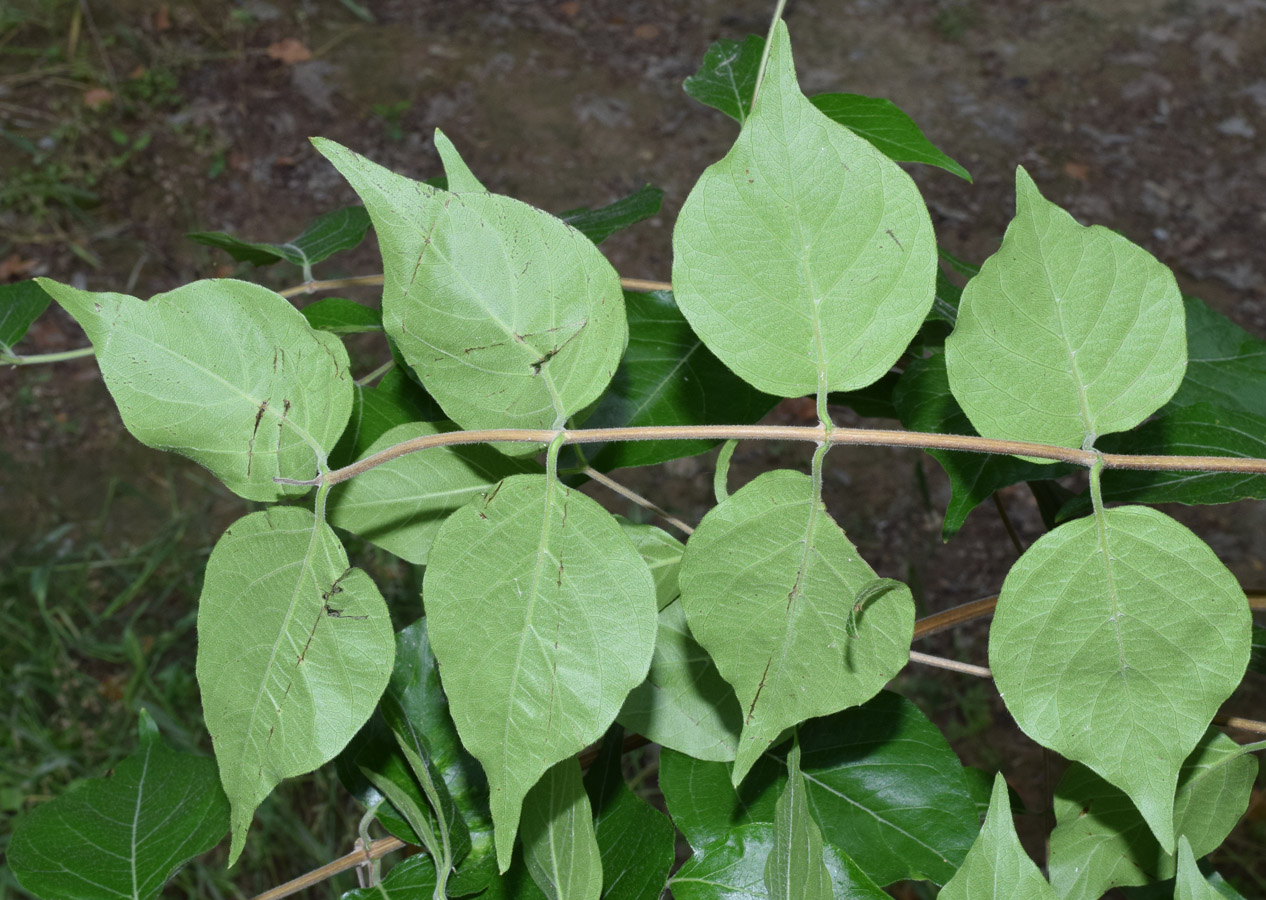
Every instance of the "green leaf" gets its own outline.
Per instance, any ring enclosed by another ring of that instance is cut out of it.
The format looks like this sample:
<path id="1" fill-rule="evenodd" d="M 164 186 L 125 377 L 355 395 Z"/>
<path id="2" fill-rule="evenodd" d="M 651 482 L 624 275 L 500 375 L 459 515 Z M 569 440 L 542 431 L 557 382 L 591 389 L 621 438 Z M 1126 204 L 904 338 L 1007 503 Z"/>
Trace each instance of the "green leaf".
<path id="1" fill-rule="evenodd" d="M 685 201 L 675 227 L 673 280 L 677 302 L 696 333 L 725 364 L 760 391 L 793 398 L 820 390 L 853 390 L 875 382 L 891 368 L 922 325 L 934 300 L 936 245 L 927 210 L 910 176 L 866 141 L 826 117 L 803 96 L 797 86 L 786 27 L 779 22 L 760 97 L 727 157 L 707 169 Z"/>
<path id="2" fill-rule="evenodd" d="M 341 896 L 341 900 L 421 900 L 432 897 L 436 886 L 436 874 L 433 860 L 427 854 L 417 854 L 394 865 L 378 885 L 346 891 Z"/>
<path id="3" fill-rule="evenodd" d="M 381 311 L 345 298 L 329 297 L 319 300 L 304 307 L 301 312 L 313 328 L 335 334 L 352 334 L 382 331 Z"/>
<path id="4" fill-rule="evenodd" d="M 505 196 L 483 193 L 449 194 L 397 175 L 329 141 L 317 140 L 315 145 L 351 183 L 364 200 L 374 220 L 384 261 L 383 321 L 387 332 L 449 417 L 464 428 L 558 428 L 602 393 L 616 368 L 628 338 L 619 276 L 596 248 L 578 232 L 545 213 Z M 516 445 L 507 452 L 535 453 L 533 445 Z"/>
<path id="5" fill-rule="evenodd" d="M 734 687 L 745 716 L 732 779 L 737 783 L 784 729 L 809 719 L 863 703 L 875 694 L 907 663 L 915 611 L 909 589 L 891 590 L 871 602 L 857 618 L 859 636 L 848 636 L 852 599 L 877 577 L 813 493 L 811 479 L 800 473 L 782 470 L 762 474 L 708 513 L 688 542 L 679 577 L 686 616 L 694 639 L 709 652 L 722 676 Z"/>
<path id="6" fill-rule="evenodd" d="M 596 244 L 600 244 L 613 234 L 659 214 L 664 193 L 661 189 L 648 184 L 635 192 L 597 209 L 579 208 L 562 213 L 559 218 L 579 231 Z"/>
<path id="7" fill-rule="evenodd" d="M 764 881 L 765 863 L 774 846 L 774 827 L 766 822 L 736 827 L 695 853 L 673 876 L 669 885 L 676 900 L 769 900 L 770 895 Z M 823 847 L 826 867 L 830 878 L 833 895 L 837 900 L 885 900 L 889 896 L 866 876 L 852 859 L 832 846 Z"/>
<path id="8" fill-rule="evenodd" d="M 196 282 L 144 301 L 122 294 L 85 292 L 42 278 L 39 283 L 81 324 L 93 344 L 102 374 L 128 430 L 146 446 L 182 453 L 205 466 L 234 492 L 250 500 L 271 501 L 306 492 L 308 487 L 277 484 L 273 478 L 311 479 L 346 426 L 352 405 L 352 384 L 346 351 L 338 337 L 312 330 L 301 314 L 282 297 L 258 285 L 230 280 Z"/>
<path id="9" fill-rule="evenodd" d="M 597 843 L 601 852 L 601 866 L 604 876 L 603 900 L 659 900 L 674 862 L 675 829 L 667 818 L 633 793 L 625 782 L 622 769 L 623 731 L 617 725 L 608 731 L 598 756 L 585 775 L 584 783 L 595 817 L 594 825 Z"/>
<path id="10" fill-rule="evenodd" d="M 1057 824 L 1050 837 L 1050 879 L 1063 900 L 1095 900 L 1111 887 L 1145 884 L 1174 877 L 1177 868 L 1174 855 L 1164 852 L 1135 806 L 1126 795 L 1083 766 L 1075 764 L 1064 774 L 1055 793 L 1054 808 Z M 1199 856 L 1218 848 L 1247 808 L 1258 768 L 1256 759 L 1214 728 L 1210 728 L 1181 768 L 1175 800 L 1174 829 L 1192 842 Z"/>
<path id="11" fill-rule="evenodd" d="M 832 888 L 824 857 L 821 831 L 810 812 L 805 791 L 805 782 L 800 769 L 800 747 L 794 743 L 788 755 L 788 776 L 786 785 L 776 805 L 773 844 L 766 862 L 764 878 L 771 900 L 816 900 L 833 900 Z"/>
<path id="12" fill-rule="evenodd" d="M 1236 411 L 1205 403 L 1183 407 L 1172 407 L 1132 431 L 1107 437 L 1097 447 L 1106 453 L 1222 456 L 1246 458 L 1266 458 L 1266 417 Z M 1102 488 L 1104 500 L 1143 503 L 1221 504 L 1243 499 L 1266 499 L 1266 475 L 1185 471 L 1154 471 L 1111 469 L 1102 474 Z M 1090 509 L 1090 498 L 1087 492 L 1072 501 L 1058 513 L 1061 519 L 1079 515 Z"/>
<path id="13" fill-rule="evenodd" d="M 273 507 L 241 518 L 226 530 L 209 558 L 198 613 L 197 673 L 208 730 L 213 738 L 222 783 L 231 803 L 233 829 L 230 864 L 239 857 L 254 810 L 280 780 L 316 769 L 337 755 L 371 715 L 392 671 L 394 643 L 388 609 L 368 574 L 351 566 L 333 530 L 302 507 Z"/>
<path id="14" fill-rule="evenodd" d="M 392 428 L 406 423 L 443 420 L 444 414 L 421 386 L 409 378 L 401 365 L 386 373 L 374 387 L 355 386 L 353 409 L 348 425 L 331 456 L 331 465 L 343 466 L 364 456 L 370 447 Z"/>
<path id="15" fill-rule="evenodd" d="M 24 281 L 13 284 L 0 284 L 0 354 L 7 354 L 25 335 L 31 324 L 43 314 L 51 299 L 48 293 L 35 281 Z"/>
<path id="16" fill-rule="evenodd" d="M 190 859 L 215 847 L 228 829 L 229 808 L 212 760 L 174 751 L 164 745 L 147 711 L 141 710 L 140 748 L 113 768 L 108 777 L 81 782 L 62 795 L 38 806 L 17 821 L 6 851 L 7 864 L 23 889 L 36 896 L 64 900 L 144 900 L 157 896 L 166 882 Z"/>
<path id="17" fill-rule="evenodd" d="M 1188 351 L 1188 364 L 1185 377 L 1170 402 L 1170 406 L 1187 406 L 1197 403 L 1208 402 L 1224 408 L 1266 417 L 1266 342 L 1246 331 L 1224 316 L 1211 309 L 1197 297 L 1184 296 L 1184 301 Z"/>
<path id="18" fill-rule="evenodd" d="M 680 596 L 678 578 L 681 559 L 684 553 L 684 545 L 662 529 L 652 525 L 635 523 L 617 516 L 617 520 L 624 532 L 630 539 L 650 570 L 655 584 L 657 607 L 661 611 Z"/>
<path id="19" fill-rule="evenodd" d="M 724 113 L 742 124 L 750 113 L 760 61 L 765 45 L 765 39 L 755 35 L 748 35 L 742 43 L 727 39 L 720 39 L 709 46 L 698 71 L 683 81 L 683 88 L 687 95 L 701 103 Z"/>
<path id="20" fill-rule="evenodd" d="M 314 220 L 298 237 L 284 243 L 246 242 L 223 232 L 191 232 L 185 236 L 197 243 L 225 250 L 236 260 L 259 266 L 268 265 L 283 260 L 305 269 L 305 277 L 310 278 L 310 267 L 341 251 L 353 248 L 362 242 L 370 225 L 370 217 L 363 206 L 351 206 L 325 213 Z"/>
<path id="21" fill-rule="evenodd" d="M 658 744 L 704 760 L 729 761 L 735 758 L 742 721 L 742 711 L 731 687 L 720 675 L 708 654 L 691 637 L 682 604 L 676 601 L 660 611 L 655 649 L 647 679 L 629 694 L 618 716 L 620 724 Z"/>
<path id="22" fill-rule="evenodd" d="M 899 377 L 899 373 L 891 370 L 874 383 L 854 391 L 832 393 L 828 395 L 828 402 L 832 405 L 844 405 L 850 407 L 860 416 L 874 418 L 899 418 L 892 401 L 894 389 Z"/>
<path id="23" fill-rule="evenodd" d="M 594 501 L 542 476 L 516 475 L 448 517 L 433 543 L 424 583 L 430 643 L 440 666 L 453 717 L 464 745 L 481 762 L 489 780 L 499 866 L 504 873 L 509 863 L 523 797 L 550 766 L 578 752 L 606 732 L 629 691 L 644 680 L 653 651 L 656 607 L 654 582 L 645 563 L 613 517 Z"/>
<path id="24" fill-rule="evenodd" d="M 1164 849 L 1174 848 L 1173 797 L 1182 763 L 1198 743 L 1214 713 L 1241 680 L 1249 655 L 1250 612 L 1242 588 L 1206 544 L 1179 523 L 1148 507 L 1122 507 L 1064 524 L 1036 541 L 1012 568 L 1004 583 L 990 631 L 990 662 L 997 687 L 1021 729 L 1038 743 L 1087 766 L 1131 797 Z"/>
<path id="25" fill-rule="evenodd" d="M 949 476 L 952 496 L 944 515 L 942 538 L 947 541 L 957 533 L 972 510 L 1000 488 L 1024 481 L 1038 480 L 1071 472 L 1072 467 L 1059 464 L 1056 468 L 1010 456 L 937 450 L 927 450 Z M 944 354 L 937 352 L 928 357 L 913 360 L 902 374 L 893 393 L 893 400 L 903 426 L 912 431 L 952 434 L 975 435 L 975 430 L 951 392 Z"/>
<path id="26" fill-rule="evenodd" d="M 1056 900 L 1057 895 L 1021 846 L 1014 828 L 1007 786 L 1002 774 L 998 773 L 995 778 L 989 811 L 980 834 L 960 869 L 938 895 L 942 900 Z"/>
<path id="27" fill-rule="evenodd" d="M 1175 896 L 1175 900 L 1222 900 L 1223 895 L 1209 883 L 1199 869 L 1191 846 L 1186 835 L 1181 835 L 1178 842 L 1178 853 L 1179 857 Z"/>
<path id="28" fill-rule="evenodd" d="M 445 170 L 445 183 L 447 190 L 457 193 L 466 192 L 487 193 L 486 189 L 471 171 L 449 138 L 437 127 L 434 136 L 435 145 Z"/>
<path id="29" fill-rule="evenodd" d="M 568 758 L 552 766 L 523 800 L 522 833 L 525 860 L 532 878 L 550 900 L 599 900 L 602 891 L 603 871 L 601 856 L 595 835 L 591 807 L 583 784 L 579 762 L 574 758 Z"/>
<path id="30" fill-rule="evenodd" d="M 431 544 L 445 517 L 508 475 L 541 471 L 534 460 L 511 459 L 483 444 L 433 448 L 410 453 L 366 471 L 333 490 L 329 503 L 329 523 L 341 527 L 412 563 L 426 565 Z M 396 426 L 381 436 L 364 452 L 366 457 L 401 442 L 452 430 L 451 423 L 414 423 Z"/>
<path id="31" fill-rule="evenodd" d="M 1081 227 L 1064 210 L 1044 199 L 1023 167 L 1017 169 L 1017 212 L 999 249 L 965 287 L 955 329 L 946 342 L 946 359 L 951 389 L 978 432 L 986 437 L 1032 441 L 1071 447 L 1091 446 L 1099 435 L 1126 430 L 1140 423 L 1172 396 L 1184 374 L 1186 355 L 1181 297 L 1171 271 L 1148 253 L 1115 232 L 1099 226 Z"/>
<path id="32" fill-rule="evenodd" d="M 629 345 L 607 391 L 584 421 L 585 428 L 711 424 L 745 424 L 757 422 L 775 405 L 778 399 L 759 392 L 728 370 L 695 335 L 669 292 L 625 293 L 630 329 Z M 605 445 L 597 451 L 585 449 L 593 466 L 602 470 L 647 465 L 705 452 L 717 443 L 711 440 L 635 441 Z"/>
<path id="33" fill-rule="evenodd" d="M 379 703 L 380 710 L 391 710 L 394 721 L 407 723 L 418 745 L 424 748 L 433 766 L 440 774 L 461 817 L 473 834 L 490 830 L 487 796 L 487 786 L 482 769 L 462 746 L 450 716 L 447 701 L 440 684 L 438 668 L 427 641 L 425 618 L 395 633 L 395 663 L 387 687 Z M 407 776 L 407 765 L 383 716 L 373 716 L 336 760 L 338 774 L 345 787 L 367 808 L 384 799 L 359 770 L 364 765 L 389 776 L 414 793 L 416 802 L 425 802 L 420 789 Z M 390 832 L 413 844 L 421 842 L 398 813 L 388 804 L 380 806 L 377 817 Z"/>
<path id="34" fill-rule="evenodd" d="M 910 701 L 886 690 L 863 706 L 807 723 L 798 729 L 809 803 L 828 843 L 849 854 L 877 884 L 885 885 L 903 879 L 932 880 L 942 884 L 954 874 L 979 831 L 979 817 L 960 762 L 938 730 Z M 666 749 L 661 756 L 660 786 L 674 822 L 696 849 L 721 839 L 732 829 L 752 823 L 773 823 L 776 799 L 786 777 L 778 754 L 766 753 L 737 791 L 732 785 L 727 765 L 697 760 Z"/>
<path id="35" fill-rule="evenodd" d="M 973 180 L 966 169 L 930 142 L 917 125 L 907 114 L 889 100 L 848 93 L 823 93 L 810 98 L 813 105 L 834 121 L 848 128 L 871 143 L 892 160 L 899 162 L 914 162 L 939 167 L 969 182 Z"/>

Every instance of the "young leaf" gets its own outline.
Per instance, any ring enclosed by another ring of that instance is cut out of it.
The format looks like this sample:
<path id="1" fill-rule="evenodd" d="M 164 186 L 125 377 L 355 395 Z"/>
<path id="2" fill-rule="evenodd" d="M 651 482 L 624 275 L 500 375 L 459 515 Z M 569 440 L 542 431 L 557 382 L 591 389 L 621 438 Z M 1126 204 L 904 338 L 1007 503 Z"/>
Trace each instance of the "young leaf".
<path id="1" fill-rule="evenodd" d="M 720 675 L 708 654 L 691 637 L 682 604 L 675 601 L 660 611 L 655 649 L 647 679 L 629 694 L 617 718 L 621 724 L 656 743 L 703 760 L 729 761 L 735 758 L 742 721 L 742 711 L 731 687 Z"/>
<path id="2" fill-rule="evenodd" d="M 323 214 L 313 221 L 301 235 L 285 243 L 247 242 L 223 232 L 191 232 L 185 236 L 197 243 L 225 250 L 236 260 L 262 267 L 283 260 L 305 269 L 305 277 L 310 278 L 311 266 L 328 258 L 338 252 L 356 247 L 362 242 L 370 225 L 370 218 L 363 206 L 351 206 Z"/>
<path id="3" fill-rule="evenodd" d="M 935 295 L 936 247 L 928 213 L 910 176 L 866 141 L 826 117 L 802 95 L 797 85 L 786 26 L 779 22 L 758 102 L 728 155 L 705 171 L 684 204 L 675 227 L 673 280 L 677 302 L 696 333 L 725 364 L 760 391 L 793 398 L 820 390 L 852 390 L 877 381 L 898 359 L 927 316 Z"/>
<path id="4" fill-rule="evenodd" d="M 1175 900 L 1223 900 L 1223 895 L 1209 883 L 1199 869 L 1191 846 L 1186 835 L 1181 835 L 1178 842 L 1178 861 Z"/>
<path id="5" fill-rule="evenodd" d="M 951 498 L 944 516 L 942 538 L 947 541 L 959 531 L 971 511 L 998 489 L 1019 482 L 1048 478 L 1072 471 L 1072 467 L 1061 465 L 1054 467 L 1009 456 L 937 450 L 928 450 L 928 454 L 936 459 L 950 479 Z M 892 396 L 903 426 L 910 430 L 950 434 L 975 434 L 975 430 L 951 392 L 943 353 L 937 352 L 928 357 L 913 360 L 899 378 Z"/>
<path id="6" fill-rule="evenodd" d="M 1071 765 L 1056 789 L 1054 808 L 1057 824 L 1050 837 L 1050 880 L 1063 900 L 1096 900 L 1111 887 L 1137 885 L 1173 878 L 1176 871 L 1175 856 L 1163 851 L 1129 797 L 1080 764 Z M 1174 813 L 1175 831 L 1186 836 L 1200 856 L 1220 846 L 1247 807 L 1258 769 L 1257 760 L 1212 726 L 1190 756 L 1185 760 L 1179 776 Z"/>
<path id="7" fill-rule="evenodd" d="M 656 606 L 654 582 L 646 565 L 612 516 L 594 501 L 542 476 L 516 475 L 448 517 L 433 543 L 424 583 L 429 636 L 463 745 L 481 762 L 489 780 L 499 866 L 504 873 L 509 864 L 523 797 L 550 766 L 576 753 L 600 737 L 610 725 L 629 691 L 645 678 L 653 650 Z"/>
<path id="8" fill-rule="evenodd" d="M 647 183 L 637 191 L 598 209 L 580 208 L 561 213 L 559 218 L 579 231 L 596 244 L 600 244 L 613 234 L 660 213 L 664 191 Z"/>
<path id="9" fill-rule="evenodd" d="M 884 885 L 903 879 L 948 881 L 962 861 L 979 830 L 979 817 L 960 762 L 938 730 L 910 701 L 886 690 L 864 705 L 799 727 L 803 769 L 809 801 L 827 843 L 849 854 L 877 884 Z M 664 750 L 661 759 L 660 785 L 675 823 L 696 849 L 723 838 L 729 830 L 750 823 L 773 823 L 775 800 L 786 779 L 777 754 L 766 754 L 738 790 L 732 786 L 726 766 Z"/>
<path id="10" fill-rule="evenodd" d="M 435 146 L 440 155 L 445 171 L 447 190 L 457 193 L 466 192 L 487 193 L 486 189 L 471 171 L 449 138 L 437 127 L 434 137 Z"/>
<path id="11" fill-rule="evenodd" d="M 591 807 L 583 785 L 579 763 L 575 758 L 568 758 L 552 766 L 523 800 L 522 833 L 525 860 L 532 878 L 550 900 L 600 900 L 603 882 L 603 864 L 595 835 Z"/>
<path id="12" fill-rule="evenodd" d="M 674 861 L 675 830 L 667 818 L 633 793 L 625 782 L 622 768 L 623 730 L 614 725 L 604 739 L 600 753 L 585 775 L 584 783 L 594 814 L 594 825 L 604 879 L 603 900 L 657 900 L 663 892 Z"/>
<path id="13" fill-rule="evenodd" d="M 1226 409 L 1242 411 L 1266 418 L 1266 342 L 1246 331 L 1224 316 L 1211 309 L 1197 297 L 1184 296 L 1184 303 L 1188 350 L 1188 364 L 1185 377 L 1170 402 L 1170 406 L 1184 406 L 1207 402 Z"/>
<path id="14" fill-rule="evenodd" d="M 484 445 L 471 446 L 439 447 L 411 453 L 369 470 L 335 489 L 329 499 L 328 520 L 332 525 L 343 528 L 412 563 L 425 565 L 434 536 L 447 515 L 507 475 L 541 471 L 536 461 L 509 458 Z M 404 441 L 452 430 L 451 423 L 429 423 L 418 422 L 395 426 L 365 450 L 365 457 Z"/>
<path id="15" fill-rule="evenodd" d="M 1081 227 L 1064 210 L 1044 199 L 1023 167 L 1017 169 L 1017 215 L 1008 227 L 1001 247 L 965 287 L 955 329 L 946 342 L 946 361 L 951 389 L 978 432 L 986 437 L 1040 442 L 1071 447 L 1090 446 L 1099 435 L 1130 429 L 1141 422 L 1173 396 L 1183 376 L 1187 358 L 1181 297 L 1171 271 L 1148 253 L 1115 232 L 1099 226 Z"/>
<path id="16" fill-rule="evenodd" d="M 990 661 L 997 687 L 1021 729 L 1039 743 L 1089 767 L 1132 799 L 1167 853 L 1174 847 L 1174 795 L 1180 770 L 1218 708 L 1240 682 L 1249 656 L 1250 611 L 1242 588 L 1208 546 L 1178 522 L 1146 507 L 1122 507 L 1064 524 L 1032 545 L 1013 567 L 1004 582 L 990 632 Z"/>
<path id="17" fill-rule="evenodd" d="M 395 174 L 330 141 L 318 140 L 315 144 L 361 195 L 374 219 L 384 260 L 383 316 L 385 329 L 447 415 L 464 428 L 558 428 L 602 393 L 616 368 L 628 337 L 619 277 L 592 243 L 554 217 L 507 197 L 484 193 L 448 194 Z M 531 444 L 509 448 L 515 454 L 536 452 Z"/>
<path id="18" fill-rule="evenodd" d="M 45 311 L 52 297 L 35 281 L 23 281 L 13 284 L 0 284 L 0 355 L 9 354 L 13 346 L 24 337 L 31 324 Z"/>
<path id="19" fill-rule="evenodd" d="M 140 749 L 114 767 L 108 778 L 89 780 L 53 800 L 41 804 L 17 821 L 6 851 L 7 863 L 22 889 L 35 896 L 65 900 L 147 900 L 158 895 L 165 883 L 190 859 L 214 847 L 229 827 L 229 804 L 218 782 L 214 761 L 174 751 L 165 746 L 147 712 L 141 710 Z"/>
<path id="20" fill-rule="evenodd" d="M 232 840 L 230 864 L 239 857 L 255 809 L 281 780 L 313 770 L 336 756 L 370 716 L 391 674 L 394 644 L 389 614 L 381 595 L 365 571 L 349 567 L 345 551 L 331 528 L 302 507 L 273 507 L 241 518 L 226 530 L 209 558 L 198 613 L 197 674 L 207 726 L 214 743 L 222 783 L 232 806 Z"/>
<path id="21" fill-rule="evenodd" d="M 685 93 L 702 104 L 718 110 L 743 124 L 750 113 L 757 75 L 765 42 L 764 38 L 749 34 L 742 43 L 727 39 L 720 39 L 708 47 L 698 72 L 682 81 Z"/>
<path id="22" fill-rule="evenodd" d="M 1204 403 L 1183 407 L 1169 406 L 1157 416 L 1132 431 L 1106 437 L 1096 446 L 1106 453 L 1226 456 L 1256 458 L 1266 457 L 1266 417 Z M 1104 500 L 1143 503 L 1219 504 L 1244 499 L 1266 499 L 1266 475 L 1180 471 L 1113 470 L 1103 472 L 1102 487 Z M 1088 492 L 1071 501 L 1058 513 L 1061 519 L 1075 517 L 1090 509 L 1091 504 Z"/>
<path id="23" fill-rule="evenodd" d="M 313 330 L 301 314 L 282 297 L 258 285 L 232 280 L 197 281 L 145 302 L 123 294 L 85 292 L 43 278 L 39 283 L 83 326 L 94 346 L 102 374 L 128 430 L 146 446 L 178 452 L 204 465 L 234 492 L 250 500 L 270 501 L 307 492 L 307 487 L 276 484 L 274 478 L 310 479 L 318 472 L 348 421 L 352 403 L 352 384 L 346 351 L 338 337 Z"/>
<path id="24" fill-rule="evenodd" d="M 995 778 L 989 811 L 980 834 L 959 871 L 944 887 L 939 896 L 943 900 L 1057 900 L 1057 894 L 1022 848 L 1015 831 L 1006 782 L 999 772 Z"/>
<path id="25" fill-rule="evenodd" d="M 776 805 L 773 844 L 766 862 L 764 880 L 772 900 L 833 900 L 832 887 L 823 854 L 822 834 L 810 811 L 805 792 L 805 781 L 800 769 L 800 747 L 794 742 L 787 759 L 788 776 L 786 785 Z"/>
<path id="26" fill-rule="evenodd" d="M 832 120 L 848 128 L 871 143 L 889 158 L 898 162 L 917 162 L 941 168 L 969 182 L 973 180 L 966 169 L 930 142 L 913 120 L 890 100 L 849 93 L 824 93 L 811 97 L 811 103 Z"/>
<path id="27" fill-rule="evenodd" d="M 726 368 L 693 332 L 669 292 L 625 293 L 630 329 L 630 343 L 610 386 L 584 421 L 584 427 L 659 426 L 705 424 L 743 424 L 756 422 L 773 408 L 778 399 L 757 391 Z M 594 452 L 590 464 L 602 470 L 655 464 L 708 451 L 717 442 L 708 440 L 636 441 L 607 445 Z"/>
<path id="28" fill-rule="evenodd" d="M 301 311 L 312 328 L 336 334 L 352 334 L 382 331 L 381 311 L 345 298 L 335 297 L 326 297 L 306 306 Z"/>
<path id="29" fill-rule="evenodd" d="M 847 634 L 852 600 L 877 577 L 815 496 L 808 476 L 783 469 L 761 475 L 708 513 L 688 542 L 679 577 L 684 608 L 692 635 L 710 654 L 722 676 L 733 686 L 743 709 L 743 727 L 732 777 L 736 785 L 783 730 L 802 721 L 863 703 L 881 689 L 907 662 L 915 609 L 908 588 L 890 590 L 869 604 L 856 620 L 861 629 L 855 638 Z"/>

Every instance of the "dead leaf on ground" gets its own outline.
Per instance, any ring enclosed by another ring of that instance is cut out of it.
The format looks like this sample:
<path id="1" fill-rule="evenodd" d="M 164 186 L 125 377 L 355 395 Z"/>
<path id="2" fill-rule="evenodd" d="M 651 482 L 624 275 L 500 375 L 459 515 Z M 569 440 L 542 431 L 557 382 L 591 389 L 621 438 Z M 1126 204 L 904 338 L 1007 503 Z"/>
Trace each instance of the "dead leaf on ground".
<path id="1" fill-rule="evenodd" d="M 84 92 L 83 99 L 84 106 L 90 109 L 95 109 L 111 102 L 114 97 L 114 93 L 108 89 L 101 87 L 93 87 Z"/>
<path id="2" fill-rule="evenodd" d="M 13 280 L 19 280 L 27 276 L 37 264 L 37 259 L 24 259 L 18 253 L 14 253 L 0 261 L 0 282 L 5 282 Z"/>
<path id="3" fill-rule="evenodd" d="M 269 58 L 279 61 L 287 65 L 293 65 L 297 63 L 311 60 L 311 51 L 299 40 L 292 38 L 287 38 L 271 44 L 267 47 L 266 52 Z"/>

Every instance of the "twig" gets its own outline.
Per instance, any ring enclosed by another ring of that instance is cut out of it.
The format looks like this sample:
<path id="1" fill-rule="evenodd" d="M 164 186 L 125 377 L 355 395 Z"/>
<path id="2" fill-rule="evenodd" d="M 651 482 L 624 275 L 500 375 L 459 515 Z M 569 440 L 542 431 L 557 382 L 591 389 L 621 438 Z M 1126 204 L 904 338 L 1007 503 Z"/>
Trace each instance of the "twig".
<path id="1" fill-rule="evenodd" d="M 1008 535 L 1018 555 L 1023 555 L 1024 551 L 1024 547 L 1003 504 L 998 491 L 994 491 L 991 495 L 993 502 Z"/>
<path id="2" fill-rule="evenodd" d="M 909 656 L 910 661 L 931 666 L 983 678 L 992 678 L 992 671 L 988 668 L 915 651 L 910 651 Z"/>
<path id="3" fill-rule="evenodd" d="M 384 275 L 375 275 L 357 276 L 339 279 L 309 281 L 278 291 L 280 295 L 287 298 L 300 295 L 309 295 L 316 292 L 356 286 L 381 286 L 384 282 Z M 627 290 L 644 292 L 655 291 L 672 291 L 671 283 L 643 279 L 621 278 L 621 286 Z"/>
<path id="4" fill-rule="evenodd" d="M 652 501 L 640 495 L 601 472 L 591 467 L 587 467 L 581 471 L 587 476 L 618 494 L 663 518 L 667 522 L 688 536 L 694 532 L 694 528 L 688 524 L 664 510 Z"/>
<path id="5" fill-rule="evenodd" d="M 356 385 L 363 387 L 371 383 L 378 378 L 390 371 L 395 365 L 395 359 L 390 359 L 361 378 L 355 381 Z"/>
<path id="6" fill-rule="evenodd" d="M 377 859 L 405 846 L 404 842 L 393 836 L 374 841 L 367 849 L 353 851 L 301 876 L 256 896 L 252 900 L 277 900 L 292 895 L 357 866 Z"/>

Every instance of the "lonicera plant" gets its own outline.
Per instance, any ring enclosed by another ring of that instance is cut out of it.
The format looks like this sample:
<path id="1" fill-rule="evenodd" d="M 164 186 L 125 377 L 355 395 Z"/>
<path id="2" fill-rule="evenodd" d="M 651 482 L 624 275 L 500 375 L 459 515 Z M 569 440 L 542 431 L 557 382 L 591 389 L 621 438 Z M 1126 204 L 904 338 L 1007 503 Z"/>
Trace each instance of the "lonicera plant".
<path id="1" fill-rule="evenodd" d="M 283 295 L 241 280 L 204 280 L 150 299 L 84 291 L 45 278 L 9 292 L 5 353 L 51 296 L 82 325 L 126 426 L 143 444 L 191 456 L 259 509 L 229 526 L 211 554 L 199 603 L 197 673 L 216 764 L 172 752 L 142 715 L 140 750 L 112 775 L 30 811 L 14 832 L 8 860 L 24 887 L 43 898 L 154 897 L 174 869 L 231 832 L 230 864 L 240 855 L 256 809 L 280 781 L 330 763 L 390 834 L 368 856 L 408 843 L 424 848 L 349 897 L 659 898 L 875 898 L 903 878 L 942 884 L 942 898 L 1096 898 L 1111 887 L 1176 881 L 1153 896 L 1237 897 L 1217 874 L 1197 868 L 1245 811 L 1262 744 L 1239 744 L 1212 723 L 1250 664 L 1253 629 L 1247 594 L 1200 537 L 1144 503 L 1266 499 L 1266 345 L 1179 291 L 1169 269 L 1116 232 L 1077 224 L 1018 169 L 1016 213 L 999 250 L 978 269 L 945 257 L 969 282 L 960 291 L 942 271 L 930 214 L 897 160 L 927 162 L 967 177 L 888 102 L 850 95 L 801 95 L 785 26 L 778 22 L 768 41 L 718 42 L 686 90 L 742 122 L 734 148 L 698 179 L 676 222 L 671 290 L 626 290 L 594 242 L 659 208 L 656 190 L 561 219 L 485 189 L 440 132 L 445 188 L 400 177 L 328 139 L 314 142 L 363 200 L 285 244 L 247 244 L 220 234 L 196 236 L 251 262 L 310 265 L 375 229 L 383 258 L 381 310 L 332 297 L 298 311 Z M 989 644 L 991 674 L 1021 730 L 1072 763 L 1057 790 L 1046 875 L 1019 848 L 1004 780 L 962 766 L 933 723 L 885 685 L 907 664 L 918 628 L 908 587 L 876 576 L 822 502 L 823 472 L 841 442 L 926 447 L 951 476 L 945 536 L 999 486 L 1032 482 L 1051 530 L 1024 552 L 999 590 Z M 732 440 L 769 438 L 815 443 L 810 473 L 772 470 L 729 494 L 722 452 L 715 505 L 684 543 L 659 528 L 618 519 L 571 484 L 625 466 L 655 464 Z M 347 560 L 340 529 L 425 567 L 420 620 L 396 633 L 375 583 Z M 628 734 L 656 744 L 667 818 L 629 790 L 620 763 Z M 342 335 L 381 330 L 396 362 L 355 381 Z M 891 410 L 907 431 L 837 428 L 829 407 L 865 399 Z M 819 423 L 805 427 L 753 425 L 780 398 L 815 397 Z M 1075 497 L 1052 480 L 1082 466 L 1090 489 Z M 672 872 L 678 830 L 694 853 Z"/>

